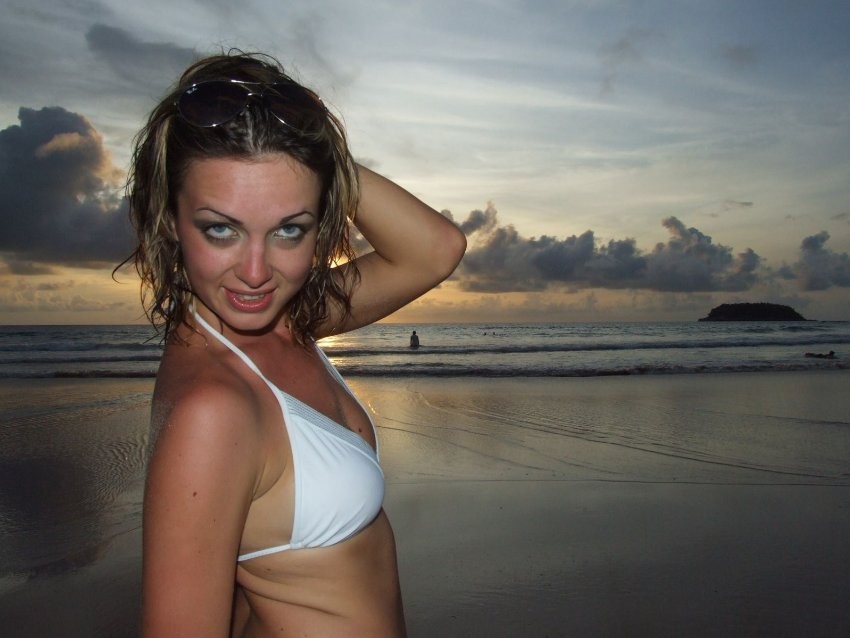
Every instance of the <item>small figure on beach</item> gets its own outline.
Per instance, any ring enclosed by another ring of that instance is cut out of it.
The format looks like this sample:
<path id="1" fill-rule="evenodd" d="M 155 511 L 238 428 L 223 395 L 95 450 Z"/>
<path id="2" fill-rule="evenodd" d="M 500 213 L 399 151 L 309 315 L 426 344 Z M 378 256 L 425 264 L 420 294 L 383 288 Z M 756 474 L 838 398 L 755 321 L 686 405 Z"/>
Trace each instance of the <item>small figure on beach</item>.
<path id="1" fill-rule="evenodd" d="M 827 353 L 820 353 L 806 352 L 804 357 L 812 358 L 829 359 L 833 359 L 836 357 L 835 352 L 831 350 Z"/>
<path id="2" fill-rule="evenodd" d="M 293 80 L 271 56 L 232 52 L 196 60 L 155 108 L 136 139 L 127 194 L 138 244 L 131 258 L 142 279 L 145 312 L 163 337 L 165 349 L 157 375 L 151 412 L 152 450 L 145 490 L 143 520 L 142 637 L 292 635 L 401 637 L 405 630 L 393 531 L 383 510 L 384 478 L 377 454 L 376 426 L 315 341 L 363 327 L 391 314 L 446 279 L 461 260 L 467 241 L 452 222 L 393 182 L 354 162 L 342 124 L 315 92 Z M 356 228 L 374 249 L 356 258 L 349 242 L 349 232 Z"/>
<path id="3" fill-rule="evenodd" d="M 410 337 L 410 348 L 416 349 L 420 347 L 419 337 L 414 329 Z"/>

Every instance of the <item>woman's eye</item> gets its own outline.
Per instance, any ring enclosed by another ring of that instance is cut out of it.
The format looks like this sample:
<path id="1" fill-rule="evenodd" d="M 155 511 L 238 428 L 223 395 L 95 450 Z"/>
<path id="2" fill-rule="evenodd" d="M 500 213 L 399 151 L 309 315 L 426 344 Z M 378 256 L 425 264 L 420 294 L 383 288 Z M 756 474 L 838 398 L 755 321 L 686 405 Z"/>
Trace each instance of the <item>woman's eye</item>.
<path id="1" fill-rule="evenodd" d="M 236 236 L 235 232 L 231 227 L 226 224 L 213 224 L 208 226 L 204 229 L 204 233 L 210 238 L 219 240 L 230 239 Z"/>
<path id="2" fill-rule="evenodd" d="M 301 226 L 294 224 L 286 224 L 275 231 L 274 235 L 277 237 L 290 240 L 300 239 L 305 231 Z"/>

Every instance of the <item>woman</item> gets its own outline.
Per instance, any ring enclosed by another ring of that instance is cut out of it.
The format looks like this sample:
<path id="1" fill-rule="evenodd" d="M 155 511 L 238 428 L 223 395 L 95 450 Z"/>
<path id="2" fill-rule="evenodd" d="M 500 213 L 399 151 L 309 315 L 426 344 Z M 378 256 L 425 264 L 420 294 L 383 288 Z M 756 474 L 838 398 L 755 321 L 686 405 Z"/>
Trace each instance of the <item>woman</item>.
<path id="1" fill-rule="evenodd" d="M 381 319 L 437 285 L 453 271 L 465 251 L 465 238 L 452 223 L 393 183 L 353 162 L 340 124 L 316 95 L 287 77 L 274 59 L 241 53 L 205 58 L 188 68 L 173 91 L 156 107 L 137 139 L 128 189 L 132 219 L 140 239 L 134 259 L 143 281 L 146 312 L 164 334 L 166 345 L 154 392 L 152 420 L 156 441 L 149 465 L 144 505 L 143 636 L 403 636 L 405 632 L 392 529 L 382 509 L 383 484 L 374 425 L 313 340 L 352 330 Z M 375 251 L 354 259 L 347 237 L 349 224 L 356 226 Z"/>

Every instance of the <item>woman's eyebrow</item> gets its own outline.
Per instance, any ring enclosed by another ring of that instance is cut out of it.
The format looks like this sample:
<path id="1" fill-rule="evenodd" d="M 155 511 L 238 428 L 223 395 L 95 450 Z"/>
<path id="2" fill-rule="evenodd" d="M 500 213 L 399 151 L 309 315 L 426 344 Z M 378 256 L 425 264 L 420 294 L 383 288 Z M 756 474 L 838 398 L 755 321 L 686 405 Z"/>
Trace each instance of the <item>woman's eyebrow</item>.
<path id="1" fill-rule="evenodd" d="M 238 219 L 214 209 L 203 205 L 194 212 L 200 212 L 207 211 L 225 219 L 227 221 L 232 224 L 240 227 L 244 226 L 244 222 Z M 278 225 L 283 225 L 305 214 L 314 218 L 317 216 L 311 211 L 306 209 L 299 212 L 294 213 L 285 216 L 278 221 Z"/>

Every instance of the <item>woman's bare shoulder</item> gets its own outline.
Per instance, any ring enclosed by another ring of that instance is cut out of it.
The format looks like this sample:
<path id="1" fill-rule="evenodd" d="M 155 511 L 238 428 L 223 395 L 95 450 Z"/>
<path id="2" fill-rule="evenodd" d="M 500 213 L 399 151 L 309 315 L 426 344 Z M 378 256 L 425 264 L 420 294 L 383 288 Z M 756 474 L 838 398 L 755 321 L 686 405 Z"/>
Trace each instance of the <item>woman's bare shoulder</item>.
<path id="1" fill-rule="evenodd" d="M 232 365 L 205 352 L 178 351 L 165 356 L 158 375 L 152 406 L 151 421 L 152 435 L 155 439 L 154 456 L 174 456 L 185 460 L 187 456 L 200 455 L 214 462 L 215 458 L 246 461 L 261 451 L 261 409 L 254 385 Z"/>

